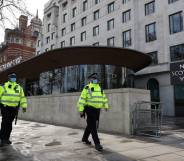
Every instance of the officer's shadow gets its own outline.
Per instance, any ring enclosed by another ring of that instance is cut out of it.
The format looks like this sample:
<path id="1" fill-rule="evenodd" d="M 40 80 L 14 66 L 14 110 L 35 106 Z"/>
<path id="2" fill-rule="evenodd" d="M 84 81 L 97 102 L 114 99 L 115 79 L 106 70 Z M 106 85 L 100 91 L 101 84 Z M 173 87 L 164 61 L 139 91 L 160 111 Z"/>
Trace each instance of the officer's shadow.
<path id="1" fill-rule="evenodd" d="M 21 152 L 13 148 L 14 147 L 10 145 L 8 146 L 0 147 L 0 161 L 33 161 L 33 157 L 31 156 L 25 156 L 20 153 Z"/>

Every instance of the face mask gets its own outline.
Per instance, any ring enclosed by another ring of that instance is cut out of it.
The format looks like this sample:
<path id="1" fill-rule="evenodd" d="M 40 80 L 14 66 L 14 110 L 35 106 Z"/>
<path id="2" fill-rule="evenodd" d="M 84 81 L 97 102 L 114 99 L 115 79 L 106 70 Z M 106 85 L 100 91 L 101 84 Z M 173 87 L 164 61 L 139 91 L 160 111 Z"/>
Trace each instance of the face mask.
<path id="1" fill-rule="evenodd" d="M 12 82 L 16 82 L 16 78 L 10 78 L 11 83 Z"/>
<path id="2" fill-rule="evenodd" d="M 93 82 L 91 83 L 97 84 L 99 82 L 97 81 L 99 80 L 95 79 L 91 81 Z"/>

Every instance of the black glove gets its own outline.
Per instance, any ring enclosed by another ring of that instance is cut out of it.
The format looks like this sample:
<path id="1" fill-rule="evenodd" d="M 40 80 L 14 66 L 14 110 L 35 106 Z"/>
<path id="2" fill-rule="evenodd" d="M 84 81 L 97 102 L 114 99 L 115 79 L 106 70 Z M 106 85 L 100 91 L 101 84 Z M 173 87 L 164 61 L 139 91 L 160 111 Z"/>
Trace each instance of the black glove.
<path id="1" fill-rule="evenodd" d="M 24 114 L 26 112 L 26 108 L 24 108 L 22 110 Z"/>
<path id="2" fill-rule="evenodd" d="M 86 112 L 82 112 L 81 111 L 80 116 L 82 119 L 84 117 L 85 120 L 85 113 Z"/>

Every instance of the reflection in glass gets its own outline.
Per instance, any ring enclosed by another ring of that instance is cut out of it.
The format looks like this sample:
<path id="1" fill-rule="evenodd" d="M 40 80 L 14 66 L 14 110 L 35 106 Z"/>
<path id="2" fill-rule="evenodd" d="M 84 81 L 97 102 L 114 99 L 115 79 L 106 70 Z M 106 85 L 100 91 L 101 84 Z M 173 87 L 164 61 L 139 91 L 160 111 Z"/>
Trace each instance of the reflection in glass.
<path id="1" fill-rule="evenodd" d="M 27 90 L 26 94 L 30 96 L 33 95 L 40 95 L 57 94 L 64 93 L 81 91 L 84 87 L 85 85 L 89 83 L 89 81 L 87 78 L 90 74 L 95 73 L 93 72 L 98 73 L 98 78 L 99 76 L 100 83 L 104 90 L 105 89 L 111 89 L 116 88 L 127 87 L 125 81 L 126 83 L 126 69 L 121 67 L 109 65 L 74 65 L 76 66 L 71 66 L 63 68 L 60 68 L 45 72 L 41 73 L 38 79 L 34 80 L 27 80 L 26 82 L 26 86 Z"/>

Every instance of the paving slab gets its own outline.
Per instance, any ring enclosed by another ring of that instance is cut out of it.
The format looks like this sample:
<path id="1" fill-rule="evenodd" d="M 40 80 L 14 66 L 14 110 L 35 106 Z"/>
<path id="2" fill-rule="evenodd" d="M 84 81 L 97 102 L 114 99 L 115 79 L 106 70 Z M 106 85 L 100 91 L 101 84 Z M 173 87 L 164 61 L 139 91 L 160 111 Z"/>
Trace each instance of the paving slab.
<path id="1" fill-rule="evenodd" d="M 170 129 L 166 130 L 167 135 L 164 135 L 160 138 L 147 137 L 139 136 L 135 136 L 115 135 L 109 134 L 99 133 L 99 135 L 101 142 L 104 147 L 104 152 L 99 152 L 94 149 L 94 145 L 88 146 L 81 142 L 81 138 L 83 133 L 83 129 L 77 129 L 51 125 L 33 122 L 19 120 L 18 125 L 14 126 L 11 139 L 13 140 L 13 145 L 0 148 L 0 161 L 171 161 L 184 161 L 184 146 L 183 131 L 181 130 L 174 131 Z"/>

